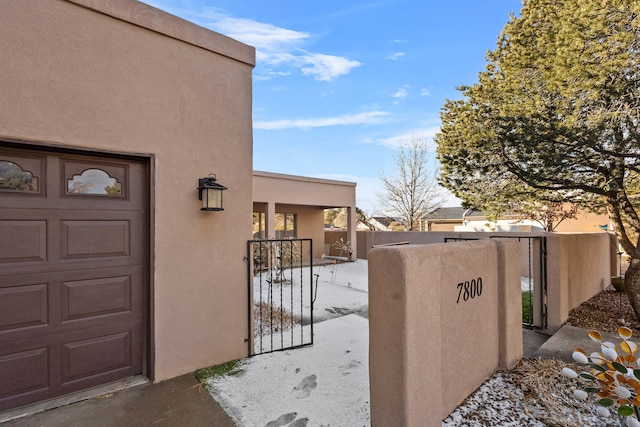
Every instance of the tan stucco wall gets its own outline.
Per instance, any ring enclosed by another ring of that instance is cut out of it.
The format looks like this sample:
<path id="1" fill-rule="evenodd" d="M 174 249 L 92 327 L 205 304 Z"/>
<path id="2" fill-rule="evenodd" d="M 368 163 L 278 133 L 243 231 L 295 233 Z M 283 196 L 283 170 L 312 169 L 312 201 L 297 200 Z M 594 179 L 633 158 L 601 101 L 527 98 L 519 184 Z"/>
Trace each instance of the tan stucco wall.
<path id="1" fill-rule="evenodd" d="M 600 227 L 605 225 L 610 226 L 610 220 L 607 214 L 598 214 L 584 210 L 582 210 L 577 213 L 576 218 L 563 221 L 558 225 L 554 231 L 559 232 L 593 232 L 602 233 L 603 229 Z"/>
<path id="2" fill-rule="evenodd" d="M 369 307 L 370 341 L 369 352 L 371 419 L 372 426 L 436 426 L 499 367 L 512 367 L 522 356 L 521 310 L 519 288 L 519 245 L 517 241 L 485 240 L 472 242 L 377 248 L 372 250 L 369 257 Z M 482 278 L 481 294 L 464 301 L 464 294 L 459 298 L 458 284 Z"/>
<path id="3" fill-rule="evenodd" d="M 342 243 L 349 242 L 349 237 L 347 231 L 324 231 L 325 247 L 329 244 L 329 251 L 325 251 L 324 255 L 331 256 L 339 256 L 348 257 L 348 254 L 343 250 L 341 250 L 341 246 L 345 248 L 345 245 L 342 245 L 340 241 L 342 238 Z M 354 254 L 351 259 L 355 260 Z"/>
<path id="4" fill-rule="evenodd" d="M 569 311 L 608 286 L 612 275 L 617 275 L 616 265 L 617 261 L 614 239 L 607 233 L 541 233 L 435 232 L 377 232 L 359 231 L 357 235 L 359 246 L 358 258 L 367 259 L 373 246 L 409 241 L 411 245 L 442 243 L 447 239 L 459 238 L 474 239 L 485 239 L 502 236 L 547 237 L 547 287 L 548 291 L 547 314 L 547 332 L 555 332 L 562 326 L 568 317 Z M 521 247 L 520 276 L 532 276 L 536 284 L 541 283 L 540 271 L 536 268 L 528 272 L 528 240 L 524 239 L 520 242 Z M 531 240 L 533 267 L 539 266 L 538 257 L 539 241 Z M 539 286 L 535 286 L 535 301 L 540 301 Z M 535 310 L 536 324 L 540 324 L 539 311 Z"/>
<path id="5" fill-rule="evenodd" d="M 259 171 L 253 171 L 253 196 L 254 206 L 264 206 L 268 216 L 269 206 L 273 206 L 274 212 L 298 212 L 298 238 L 309 238 L 313 239 L 314 252 L 313 257 L 318 258 L 324 254 L 324 209 L 331 208 L 346 207 L 351 214 L 349 220 L 349 239 L 353 244 L 353 251 L 357 251 L 356 236 L 356 184 L 352 182 L 312 178 Z M 273 237 L 268 230 L 267 237 Z"/>
<path id="6" fill-rule="evenodd" d="M 373 246 L 402 242 L 409 242 L 412 244 L 421 244 L 444 243 L 446 236 L 457 236 L 457 233 L 437 232 L 386 232 L 364 231 L 357 231 L 357 237 L 358 249 L 356 253 L 358 258 L 367 260 L 369 252 Z"/>
<path id="7" fill-rule="evenodd" d="M 303 238 L 312 239 L 313 245 L 313 258 L 318 258 L 322 257 L 324 237 L 324 211 L 320 208 L 308 206 L 276 204 L 276 212 L 296 213 L 297 238 Z"/>
<path id="8" fill-rule="evenodd" d="M 605 233 L 585 233 L 581 234 L 547 234 L 548 290 L 548 330 L 553 333 L 560 328 L 568 318 L 569 311 L 607 287 L 611 283 L 610 242 L 609 236 Z"/>
<path id="9" fill-rule="evenodd" d="M 578 232 L 603 232 L 601 226 L 610 225 L 610 218 L 605 214 L 597 214 L 583 209 L 578 212 L 574 218 L 564 220 L 555 228 L 554 232 L 569 232 L 573 233 Z M 441 220 L 427 220 L 429 229 L 428 231 L 463 231 L 458 229 L 464 225 L 461 217 L 459 220 L 447 220 L 446 222 Z M 499 221 L 501 226 L 513 228 L 520 232 L 529 232 L 533 230 L 526 228 L 535 227 L 541 229 L 541 225 L 535 222 L 526 220 L 520 222 L 516 219 L 505 219 Z M 473 216 L 467 218 L 467 225 L 476 227 L 479 229 L 487 229 L 486 223 L 492 222 L 488 220 L 483 216 Z M 568 210 L 570 205 L 567 203 L 564 208 Z"/>
<path id="10" fill-rule="evenodd" d="M 0 51 L 4 53 L 0 77 L 0 138 L 108 152 L 139 154 L 152 157 L 152 257 L 155 267 L 150 273 L 152 282 L 152 363 L 157 381 L 246 355 L 247 326 L 246 241 L 251 238 L 252 138 L 251 109 L 251 77 L 255 49 L 132 0 L 73 0 L 0 1 Z M 201 212 L 196 189 L 198 179 L 212 172 L 225 187 L 223 212 Z"/>
<path id="11" fill-rule="evenodd" d="M 454 227 L 458 224 L 452 223 L 433 223 L 430 225 L 431 229 L 429 230 L 435 232 L 440 231 L 454 231 Z"/>

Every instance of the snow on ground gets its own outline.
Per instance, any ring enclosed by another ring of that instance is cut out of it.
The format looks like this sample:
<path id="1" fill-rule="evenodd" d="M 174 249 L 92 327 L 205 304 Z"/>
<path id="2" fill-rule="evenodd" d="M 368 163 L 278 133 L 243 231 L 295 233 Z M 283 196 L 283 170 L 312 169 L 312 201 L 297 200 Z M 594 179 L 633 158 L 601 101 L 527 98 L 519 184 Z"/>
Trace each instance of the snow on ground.
<path id="1" fill-rule="evenodd" d="M 368 264 L 366 260 L 358 260 L 351 263 L 330 264 L 317 267 L 313 267 L 314 273 L 319 275 L 317 283 L 316 298 L 314 305 L 314 322 L 320 322 L 354 312 L 358 312 L 368 307 Z"/>
<path id="2" fill-rule="evenodd" d="M 257 354 L 279 349 L 307 344 L 311 343 L 311 309 L 313 297 L 313 324 L 352 313 L 366 313 L 368 305 L 367 260 L 359 260 L 353 263 L 331 264 L 318 266 L 287 269 L 280 271 L 263 270 L 254 277 L 253 289 L 254 301 L 263 301 L 262 307 L 256 309 L 254 347 Z M 289 316 L 279 316 L 279 308 L 284 309 Z M 272 335 L 271 330 L 278 331 Z"/>
<path id="3" fill-rule="evenodd" d="M 368 320 L 356 315 L 350 315 L 317 324 L 315 328 L 315 344 L 309 347 L 257 356 L 243 361 L 242 374 L 209 379 L 209 388 L 211 393 L 238 426 L 248 427 L 259 426 L 277 427 L 284 426 L 294 427 L 315 426 L 343 426 L 356 427 L 369 425 L 368 340 Z"/>
<path id="4" fill-rule="evenodd" d="M 318 426 L 347 427 L 369 426 L 370 422 L 368 362 L 368 324 L 366 307 L 368 303 L 367 261 L 360 260 L 351 263 L 313 267 L 313 273 L 319 274 L 317 297 L 314 307 L 314 346 L 260 355 L 242 361 L 242 374 L 208 379 L 208 390 L 239 426 L 294 427 Z M 450 415 L 443 423 L 442 427 L 525 426 L 545 426 L 536 415 L 536 411 L 523 395 L 522 390 L 512 382 L 510 375 L 498 373 L 485 383 Z M 528 279 L 521 282 L 522 289 L 530 284 Z"/>
<path id="5" fill-rule="evenodd" d="M 271 280 L 272 275 L 269 271 L 260 273 L 254 277 L 254 300 L 267 302 L 277 306 L 281 305 L 296 316 L 301 315 L 305 320 L 310 317 L 311 299 L 315 295 L 314 312 L 314 322 L 318 322 L 343 315 L 367 307 L 368 303 L 368 270 L 367 260 L 359 260 L 351 263 L 342 263 L 285 270 L 281 275 L 285 280 L 281 282 Z"/>

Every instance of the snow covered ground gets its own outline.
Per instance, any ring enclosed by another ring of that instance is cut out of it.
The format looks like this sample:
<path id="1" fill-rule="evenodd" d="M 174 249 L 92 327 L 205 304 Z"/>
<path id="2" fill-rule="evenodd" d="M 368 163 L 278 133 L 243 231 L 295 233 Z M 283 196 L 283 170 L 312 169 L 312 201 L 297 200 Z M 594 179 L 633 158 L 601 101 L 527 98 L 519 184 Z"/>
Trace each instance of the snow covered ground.
<path id="1" fill-rule="evenodd" d="M 367 280 L 367 262 L 361 260 L 353 263 L 337 264 L 289 269 L 275 275 L 269 270 L 261 272 L 254 277 L 253 289 L 254 301 L 263 301 L 261 307 L 255 309 L 255 325 L 254 348 L 256 353 L 263 353 L 283 348 L 309 344 L 311 340 L 311 306 L 314 299 L 313 321 L 314 325 L 320 322 L 353 313 L 366 312 L 368 305 Z M 279 316 L 279 308 L 283 308 L 289 316 Z M 278 280 L 272 280 L 276 275 Z M 277 332 L 272 334 L 272 330 Z"/>
<path id="2" fill-rule="evenodd" d="M 222 376 L 209 379 L 208 390 L 239 427 L 301 427 L 310 426 L 357 427 L 370 425 L 368 362 L 368 329 L 367 310 L 368 298 L 367 261 L 359 260 L 351 263 L 314 267 L 314 273 L 319 274 L 317 297 L 314 307 L 314 346 L 260 355 L 242 361 L 240 374 Z M 546 426 L 524 400 L 522 390 L 513 383 L 508 375 L 497 374 L 480 388 L 443 422 L 443 427 L 464 426 Z M 561 425 L 606 425 L 595 418 L 589 418 L 588 424 L 556 424 Z"/>
<path id="3" fill-rule="evenodd" d="M 239 375 L 219 377 L 209 381 L 209 388 L 212 395 L 239 426 L 297 427 L 310 426 L 343 426 L 356 427 L 369 425 L 368 340 L 368 320 L 353 314 L 317 324 L 315 330 L 315 341 L 314 346 L 256 356 L 244 361 Z"/>
<path id="4" fill-rule="evenodd" d="M 368 334 L 368 321 L 366 317 L 368 302 L 367 260 L 359 260 L 353 263 L 333 264 L 313 267 L 313 274 L 317 274 L 316 300 L 314 304 L 314 346 L 266 354 L 243 360 L 240 375 L 218 377 L 209 380 L 209 391 L 237 424 L 244 427 L 259 426 L 277 427 L 332 426 L 345 426 L 354 427 L 369 426 Z M 281 287 L 285 294 L 284 301 L 293 296 L 293 307 L 298 308 L 302 299 L 302 313 L 309 313 L 310 306 L 306 289 L 301 297 L 297 289 L 291 293 L 301 275 L 294 273 L 290 284 L 272 284 L 271 292 L 278 295 Z M 257 278 L 254 284 L 254 300 L 265 300 L 264 283 L 261 296 Z M 302 269 L 303 281 L 309 276 L 308 267 Z M 272 299 L 273 304 L 279 305 L 278 297 Z"/>

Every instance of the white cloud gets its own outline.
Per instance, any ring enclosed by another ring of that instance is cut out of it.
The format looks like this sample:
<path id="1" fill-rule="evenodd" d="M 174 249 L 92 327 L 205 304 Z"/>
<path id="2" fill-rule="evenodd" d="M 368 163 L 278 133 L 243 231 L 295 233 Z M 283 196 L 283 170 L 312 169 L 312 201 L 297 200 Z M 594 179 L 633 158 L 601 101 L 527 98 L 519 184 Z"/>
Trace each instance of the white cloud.
<path id="1" fill-rule="evenodd" d="M 394 98 L 401 100 L 407 97 L 408 95 L 408 91 L 409 85 L 404 85 L 391 95 Z"/>
<path id="2" fill-rule="evenodd" d="M 262 51 L 269 52 L 276 52 L 289 46 L 297 44 L 309 38 L 309 34 L 305 32 L 301 32 L 282 28 L 269 24 L 242 18 L 233 18 L 211 9 L 207 9 L 206 16 L 214 20 L 208 25 L 213 29 L 228 36 L 253 46 Z"/>
<path id="3" fill-rule="evenodd" d="M 395 149 L 410 141 L 414 138 L 425 138 L 431 146 L 430 148 L 434 149 L 433 138 L 440 129 L 440 125 L 423 128 L 414 129 L 410 131 L 391 137 L 378 140 L 378 143 L 387 147 Z"/>
<path id="4" fill-rule="evenodd" d="M 406 55 L 406 53 L 404 52 L 396 52 L 386 57 L 386 59 L 395 60 L 393 61 L 397 60 Z"/>
<path id="5" fill-rule="evenodd" d="M 253 126 L 255 129 L 270 130 L 276 130 L 296 128 L 307 129 L 320 127 L 353 125 L 370 124 L 378 123 L 382 117 L 388 115 L 388 112 L 376 111 L 371 111 L 354 114 L 350 114 L 332 117 L 288 120 L 264 121 L 254 122 Z"/>
<path id="6" fill-rule="evenodd" d="M 302 57 L 305 61 L 305 63 L 311 65 L 301 68 L 304 75 L 313 75 L 316 80 L 329 81 L 339 76 L 347 74 L 351 71 L 351 69 L 362 65 L 360 62 L 346 59 L 346 58 L 335 56 L 316 53 L 311 53 Z"/>
<path id="7" fill-rule="evenodd" d="M 304 51 L 301 47 L 310 42 L 310 34 L 306 32 L 287 29 L 249 19 L 230 17 L 213 8 L 205 8 L 201 18 L 205 20 L 204 25 L 216 31 L 255 47 L 258 65 L 266 65 L 270 67 L 286 68 L 297 68 L 305 75 L 309 75 L 320 81 L 330 81 L 340 76 L 348 74 L 353 68 L 360 66 L 360 62 L 339 56 Z M 269 69 L 257 76 L 257 80 L 265 80 L 274 76 L 283 75 L 284 71 Z"/>
<path id="8" fill-rule="evenodd" d="M 422 90 L 421 88 L 420 96 L 429 96 L 431 95 L 429 90 L 425 88 L 423 88 Z"/>

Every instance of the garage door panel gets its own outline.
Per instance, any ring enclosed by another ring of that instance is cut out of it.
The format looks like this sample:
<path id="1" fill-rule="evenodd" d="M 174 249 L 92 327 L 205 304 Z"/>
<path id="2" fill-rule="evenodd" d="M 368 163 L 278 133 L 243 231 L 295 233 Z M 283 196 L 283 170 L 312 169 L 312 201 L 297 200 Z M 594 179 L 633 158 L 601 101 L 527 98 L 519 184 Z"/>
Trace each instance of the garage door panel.
<path id="1" fill-rule="evenodd" d="M 16 263 L 40 261 L 47 261 L 47 222 L 44 220 L 33 220 L 29 221 L 17 220 L 0 220 L 0 242 L 4 242 L 0 246 L 0 263 Z"/>
<path id="2" fill-rule="evenodd" d="M 142 352 L 144 335 L 138 322 L 128 322 L 119 326 L 119 328 L 105 327 L 97 328 L 91 331 L 78 331 L 65 335 L 60 347 L 60 389 L 63 393 L 67 393 L 82 389 L 97 383 L 104 383 L 139 374 L 142 372 Z"/>
<path id="3" fill-rule="evenodd" d="M 131 367 L 131 352 L 132 338 L 130 330 L 120 333 L 103 336 L 67 343 L 62 346 L 62 380 L 63 384 L 87 377 L 102 374 L 116 370 L 127 369 Z"/>
<path id="4" fill-rule="evenodd" d="M 116 220 L 106 221 L 95 220 L 91 221 L 62 221 L 61 260 L 71 259 L 105 257 L 129 257 L 131 254 L 130 241 L 131 226 L 129 220 Z"/>
<path id="5" fill-rule="evenodd" d="M 0 402 L 10 396 L 31 393 L 38 391 L 46 391 L 49 387 L 49 366 L 48 349 L 44 347 L 13 353 L 8 355 L 0 356 Z"/>
<path id="6" fill-rule="evenodd" d="M 132 290 L 132 280 L 131 276 L 112 277 L 64 282 L 61 289 L 62 293 L 62 321 L 75 320 L 110 314 L 131 312 Z"/>
<path id="7" fill-rule="evenodd" d="M 121 331 L 124 325 L 136 324 L 142 331 L 146 323 L 145 294 L 142 284 L 144 280 L 141 267 L 129 267 L 122 269 L 89 270 L 76 272 L 74 280 L 66 280 L 68 272 L 50 274 L 49 277 L 55 279 L 47 284 L 37 284 L 38 280 L 43 278 L 44 274 L 31 278 L 27 276 L 13 277 L 8 287 L 4 282 L 0 285 L 0 354 L 6 353 L 13 344 L 20 349 L 32 346 L 31 341 L 61 334 L 83 331 L 90 331 L 105 325 L 112 325 Z M 82 335 L 79 339 L 91 338 L 91 335 Z"/>
<path id="8" fill-rule="evenodd" d="M 9 242 L 5 245 L 0 245 L 0 265 L 2 265 L 2 274 L 17 275 L 91 268 L 118 267 L 142 264 L 146 258 L 145 235 L 145 223 L 142 212 L 124 212 L 92 211 L 90 220 L 86 212 L 73 211 L 14 210 L 5 210 L 0 208 L 0 242 Z M 9 220 L 10 216 L 22 218 L 20 220 Z"/>
<path id="9" fill-rule="evenodd" d="M 0 288 L 0 331 L 30 328 L 37 326 L 47 325 L 49 320 L 48 313 L 48 303 L 49 299 L 48 284 L 32 284 L 34 285 L 14 286 Z"/>
<path id="10" fill-rule="evenodd" d="M 90 257 L 84 258 L 63 260 L 53 265 L 48 266 L 46 263 L 39 264 L 35 263 L 14 264 L 0 265 L 0 269 L 10 272 L 11 276 L 20 277 L 25 276 L 28 274 L 34 275 L 47 274 L 62 274 L 69 271 L 81 271 L 83 266 L 87 266 L 99 269 L 104 269 L 117 270 L 137 267 L 140 263 L 131 257 L 122 256 L 120 257 L 110 257 L 104 256 L 102 257 Z M 0 287 L 6 284 L 0 282 Z"/>

